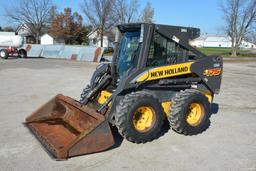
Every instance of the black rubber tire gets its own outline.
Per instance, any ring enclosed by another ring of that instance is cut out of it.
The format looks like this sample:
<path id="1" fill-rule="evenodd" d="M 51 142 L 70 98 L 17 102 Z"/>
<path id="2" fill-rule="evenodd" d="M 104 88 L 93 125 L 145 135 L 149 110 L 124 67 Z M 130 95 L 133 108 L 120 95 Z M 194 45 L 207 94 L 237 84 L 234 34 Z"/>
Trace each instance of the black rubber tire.
<path id="1" fill-rule="evenodd" d="M 119 133 L 126 139 L 129 141 L 136 143 L 144 143 L 150 141 L 151 141 L 155 138 L 156 138 L 160 131 L 163 124 L 164 117 L 163 112 L 164 114 L 163 109 L 159 101 L 155 96 L 150 93 L 144 91 L 141 91 L 137 92 L 133 92 L 129 94 L 125 95 L 125 96 L 119 103 L 116 108 L 115 119 L 115 124 L 118 129 Z M 132 121 L 134 112 L 141 106 L 149 106 L 154 110 L 155 114 L 155 119 L 154 124 L 150 129 L 145 132 L 140 132 L 136 130 L 134 126 Z"/>
<path id="2" fill-rule="evenodd" d="M 1 49 L 0 52 L 1 56 L 0 57 L 3 59 L 8 59 L 8 53 L 6 49 Z M 2 53 L 4 53 L 3 57 L 2 54 Z"/>
<path id="3" fill-rule="evenodd" d="M 21 49 L 17 52 L 19 52 L 19 57 L 22 58 L 26 58 L 27 56 L 27 52 L 23 49 Z"/>
<path id="4" fill-rule="evenodd" d="M 186 135 L 195 135 L 201 133 L 207 129 L 210 125 L 210 113 L 211 109 L 210 108 L 210 104 L 207 98 L 207 97 L 197 90 L 193 89 L 187 89 L 176 94 L 176 96 L 172 101 L 171 106 L 169 110 L 169 114 L 168 119 L 171 127 L 175 132 Z M 189 107 L 191 103 L 197 103 L 201 104 L 204 109 L 204 113 L 203 117 L 200 122 L 196 126 L 192 126 L 188 123 L 187 123 L 186 119 L 188 115 Z"/>
<path id="5" fill-rule="evenodd" d="M 85 104 L 87 94 L 88 94 L 91 89 L 91 88 L 88 84 L 83 90 L 80 96 L 80 102 L 81 104 Z"/>

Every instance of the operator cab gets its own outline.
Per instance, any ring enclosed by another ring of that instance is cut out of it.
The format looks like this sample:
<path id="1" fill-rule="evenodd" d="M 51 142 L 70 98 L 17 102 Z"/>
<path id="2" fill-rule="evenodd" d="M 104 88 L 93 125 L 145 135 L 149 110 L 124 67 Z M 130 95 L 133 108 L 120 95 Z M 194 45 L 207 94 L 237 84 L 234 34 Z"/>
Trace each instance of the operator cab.
<path id="1" fill-rule="evenodd" d="M 137 63 L 141 48 L 141 46 L 143 38 L 143 27 L 140 23 L 135 25 L 119 25 L 116 34 L 116 40 L 117 44 L 115 61 L 116 69 L 117 76 L 120 78 L 128 71 L 130 71 L 135 68 L 137 67 Z"/>
<path id="2" fill-rule="evenodd" d="M 161 25 L 150 24 L 140 23 L 134 24 L 128 24 L 118 25 L 117 27 L 115 40 L 116 44 L 115 55 L 114 53 L 112 68 L 112 73 L 115 73 L 115 77 L 117 82 L 125 75 L 142 68 L 155 67 L 159 66 L 175 64 L 184 62 L 188 61 L 191 54 L 198 57 L 202 56 L 204 55 L 188 44 L 189 40 L 197 38 L 200 34 L 200 30 L 196 28 L 181 27 Z"/>

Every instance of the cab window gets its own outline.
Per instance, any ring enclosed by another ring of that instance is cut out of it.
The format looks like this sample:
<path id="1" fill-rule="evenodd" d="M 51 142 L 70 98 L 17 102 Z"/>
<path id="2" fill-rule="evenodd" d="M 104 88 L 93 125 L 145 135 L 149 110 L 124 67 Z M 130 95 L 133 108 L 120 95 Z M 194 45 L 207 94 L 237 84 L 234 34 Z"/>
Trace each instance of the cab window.
<path id="1" fill-rule="evenodd" d="M 179 59 L 184 59 L 184 50 L 181 48 L 180 48 L 178 44 L 172 40 L 168 39 L 157 33 L 155 33 L 151 42 L 149 53 L 146 66 L 158 66 L 170 64 L 174 64 L 180 62 L 178 61 L 182 61 Z"/>

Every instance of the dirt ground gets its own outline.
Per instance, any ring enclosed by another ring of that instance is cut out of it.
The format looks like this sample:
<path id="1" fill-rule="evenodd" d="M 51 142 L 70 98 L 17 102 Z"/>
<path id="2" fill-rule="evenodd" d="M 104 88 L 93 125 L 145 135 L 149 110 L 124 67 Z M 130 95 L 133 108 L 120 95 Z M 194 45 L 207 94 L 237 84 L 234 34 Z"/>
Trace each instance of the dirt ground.
<path id="1" fill-rule="evenodd" d="M 214 99 L 214 103 L 219 104 L 219 109 L 217 113 L 211 116 L 211 126 L 205 133 L 195 136 L 186 136 L 180 135 L 171 130 L 166 130 L 163 136 L 149 143 L 137 145 L 121 139 L 116 133 L 117 145 L 112 149 L 104 152 L 76 157 L 70 159 L 65 161 L 55 161 L 47 154 L 37 140 L 23 124 L 26 117 L 41 105 L 57 94 L 62 93 L 72 97 L 78 99 L 82 89 L 88 83 L 91 76 L 96 65 L 84 62 L 78 62 L 62 60 L 36 59 L 11 59 L 7 60 L 0 60 L 0 170 L 34 170 L 112 170 L 204 170 L 235 170 L 256 171 L 256 60 L 244 61 L 230 61 L 224 63 L 224 73 L 221 94 Z"/>

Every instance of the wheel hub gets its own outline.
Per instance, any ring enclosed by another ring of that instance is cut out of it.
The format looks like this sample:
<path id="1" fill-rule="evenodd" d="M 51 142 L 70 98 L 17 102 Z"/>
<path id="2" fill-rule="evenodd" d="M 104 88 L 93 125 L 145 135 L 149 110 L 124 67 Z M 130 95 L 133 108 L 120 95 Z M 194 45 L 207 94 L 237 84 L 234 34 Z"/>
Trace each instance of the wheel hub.
<path id="1" fill-rule="evenodd" d="M 155 112 L 153 108 L 144 106 L 143 107 L 139 107 L 134 113 L 133 118 L 133 124 L 135 129 L 140 132 L 145 132 L 149 130 L 154 124 L 155 120 Z"/>
<path id="2" fill-rule="evenodd" d="M 201 104 L 197 103 L 194 103 L 190 104 L 189 108 L 189 112 L 186 120 L 189 125 L 193 126 L 197 126 L 201 123 L 202 119 L 203 118 L 205 113 L 204 110 L 203 106 Z"/>

